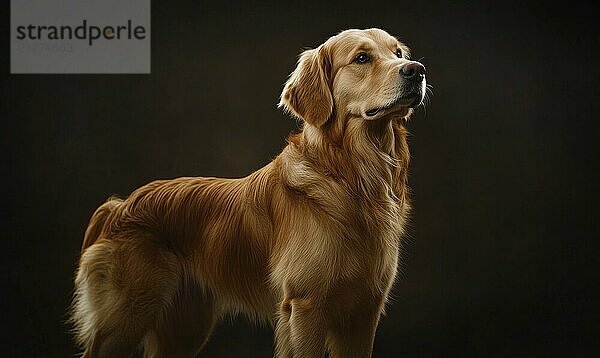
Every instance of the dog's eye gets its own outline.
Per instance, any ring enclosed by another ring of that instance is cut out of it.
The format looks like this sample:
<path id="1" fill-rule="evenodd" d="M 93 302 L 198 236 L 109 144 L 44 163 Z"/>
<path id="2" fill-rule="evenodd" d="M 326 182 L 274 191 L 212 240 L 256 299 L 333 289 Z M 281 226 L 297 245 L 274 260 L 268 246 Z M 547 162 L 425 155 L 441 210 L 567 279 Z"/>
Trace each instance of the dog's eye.
<path id="1" fill-rule="evenodd" d="M 370 58 L 367 54 L 363 53 L 360 53 L 355 59 L 356 62 L 362 64 L 369 62 Z"/>
<path id="2" fill-rule="evenodd" d="M 403 54 L 401 49 L 397 49 L 396 52 L 396 56 L 399 58 L 403 58 Z"/>

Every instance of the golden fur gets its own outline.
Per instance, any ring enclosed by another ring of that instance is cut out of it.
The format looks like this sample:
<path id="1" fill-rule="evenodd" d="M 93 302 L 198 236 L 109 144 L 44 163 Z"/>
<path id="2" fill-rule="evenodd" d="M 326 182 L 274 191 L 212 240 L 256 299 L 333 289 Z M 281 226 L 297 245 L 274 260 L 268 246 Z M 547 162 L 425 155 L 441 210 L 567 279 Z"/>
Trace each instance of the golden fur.
<path id="1" fill-rule="evenodd" d="M 398 48 L 406 55 L 408 48 L 380 29 L 343 31 L 315 49 L 305 51 L 283 90 L 280 106 L 304 121 L 302 132 L 291 136 L 281 154 L 269 164 L 244 178 L 234 179 L 192 177 L 155 181 L 136 190 L 126 199 L 111 198 L 94 213 L 86 232 L 76 281 L 73 316 L 77 337 L 86 357 L 128 357 L 142 344 L 147 357 L 192 357 L 204 346 L 216 321 L 228 314 L 243 313 L 253 320 L 267 322 L 275 326 L 276 357 L 322 357 L 327 351 L 331 357 L 370 357 L 376 328 L 396 272 L 400 240 L 409 210 L 407 175 L 409 155 L 404 124 L 411 112 L 405 94 L 414 94 L 409 101 L 421 103 L 425 81 L 409 88 L 398 71 L 413 61 L 395 56 Z M 361 53 L 369 54 L 369 63 L 358 63 L 354 58 Z M 375 115 L 367 115 L 369 108 L 382 108 Z"/>

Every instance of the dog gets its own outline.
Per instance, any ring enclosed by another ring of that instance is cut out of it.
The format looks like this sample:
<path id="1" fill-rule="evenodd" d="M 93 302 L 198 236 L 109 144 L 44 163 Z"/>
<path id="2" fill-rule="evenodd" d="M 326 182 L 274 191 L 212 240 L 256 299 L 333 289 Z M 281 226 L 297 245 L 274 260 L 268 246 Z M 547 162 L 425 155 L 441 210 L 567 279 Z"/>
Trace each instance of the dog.
<path id="1" fill-rule="evenodd" d="M 193 357 L 204 347 L 216 322 L 224 316 L 241 313 L 258 322 L 266 322 L 275 328 L 275 357 L 371 357 L 376 329 L 397 271 L 399 248 L 410 209 L 407 175 L 409 161 L 406 121 L 426 95 L 425 66 L 408 58 L 409 48 L 381 29 L 351 30 L 336 34 L 317 48 L 303 51 L 281 94 L 279 106 L 302 122 L 301 131 L 290 136 L 282 152 L 270 163 L 246 177 L 237 179 L 190 177 L 154 181 L 136 190 L 126 199 L 112 197 L 95 211 L 86 230 L 76 277 L 72 319 L 84 357 L 129 357 L 142 346 L 146 357 Z"/>

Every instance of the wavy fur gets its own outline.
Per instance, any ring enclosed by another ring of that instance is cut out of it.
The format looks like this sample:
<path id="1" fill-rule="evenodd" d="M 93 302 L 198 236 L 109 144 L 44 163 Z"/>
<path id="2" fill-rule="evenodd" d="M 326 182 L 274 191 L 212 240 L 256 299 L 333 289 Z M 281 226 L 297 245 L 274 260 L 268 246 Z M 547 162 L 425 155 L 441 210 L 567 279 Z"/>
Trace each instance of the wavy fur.
<path id="1" fill-rule="evenodd" d="M 404 123 L 411 111 L 403 107 L 371 119 L 351 109 L 372 105 L 374 100 L 389 103 L 390 88 L 401 79 L 389 75 L 409 60 L 388 58 L 374 63 L 369 73 L 346 60 L 356 46 L 372 46 L 371 51 L 386 57 L 389 46 L 403 46 L 385 32 L 373 29 L 346 31 L 330 39 L 316 51 L 305 54 L 285 87 L 281 105 L 305 122 L 301 132 L 291 136 L 281 154 L 270 163 L 247 177 L 236 179 L 191 177 L 154 181 L 136 190 L 126 200 L 111 198 L 94 213 L 85 235 L 75 286 L 73 320 L 84 357 L 127 357 L 142 343 L 147 357 L 193 357 L 206 342 L 216 321 L 228 314 L 243 313 L 255 321 L 275 326 L 277 357 L 322 357 L 326 351 L 333 357 L 370 357 L 377 323 L 396 274 L 400 239 L 409 210 L 407 179 L 409 154 Z M 358 78 L 369 94 L 354 94 L 348 90 Z"/>

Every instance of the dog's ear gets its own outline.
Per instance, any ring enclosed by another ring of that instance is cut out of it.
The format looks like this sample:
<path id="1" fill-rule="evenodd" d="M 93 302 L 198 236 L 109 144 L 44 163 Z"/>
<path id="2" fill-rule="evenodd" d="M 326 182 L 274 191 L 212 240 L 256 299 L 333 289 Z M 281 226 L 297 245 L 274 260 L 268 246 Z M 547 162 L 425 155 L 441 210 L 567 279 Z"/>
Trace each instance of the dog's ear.
<path id="1" fill-rule="evenodd" d="M 319 48 L 305 51 L 300 56 L 297 67 L 290 76 L 284 87 L 280 100 L 279 107 L 283 107 L 287 111 L 299 118 L 312 125 L 318 127 L 326 123 L 333 112 L 333 98 L 330 87 L 331 66 L 331 57 L 328 50 L 322 44 Z"/>

